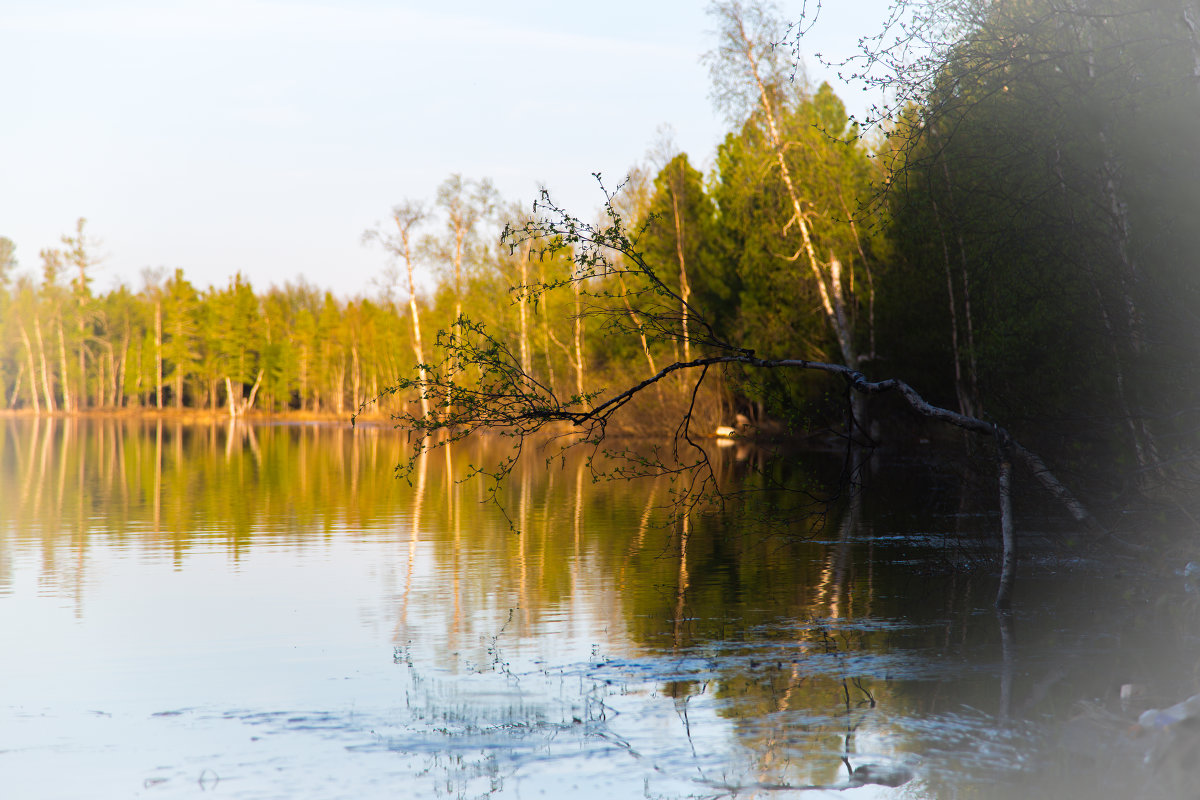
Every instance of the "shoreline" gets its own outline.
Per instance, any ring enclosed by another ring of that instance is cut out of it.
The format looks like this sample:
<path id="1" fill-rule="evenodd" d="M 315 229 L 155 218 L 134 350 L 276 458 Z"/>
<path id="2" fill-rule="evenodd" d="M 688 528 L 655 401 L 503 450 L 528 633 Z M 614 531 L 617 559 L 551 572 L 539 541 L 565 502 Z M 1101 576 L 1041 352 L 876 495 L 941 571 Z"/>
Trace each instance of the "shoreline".
<path id="1" fill-rule="evenodd" d="M 29 409 L 0 409 L 0 418 L 63 419 L 155 419 L 191 423 L 202 423 L 240 421 L 261 423 L 280 422 L 310 424 L 343 424 L 351 426 L 351 413 L 299 412 L 273 413 L 253 410 L 235 417 L 223 410 L 132 407 L 134 408 L 101 408 L 67 412 L 63 411 L 46 412 Z M 360 415 L 354 424 L 377 426 L 391 425 L 391 417 L 376 413 Z"/>

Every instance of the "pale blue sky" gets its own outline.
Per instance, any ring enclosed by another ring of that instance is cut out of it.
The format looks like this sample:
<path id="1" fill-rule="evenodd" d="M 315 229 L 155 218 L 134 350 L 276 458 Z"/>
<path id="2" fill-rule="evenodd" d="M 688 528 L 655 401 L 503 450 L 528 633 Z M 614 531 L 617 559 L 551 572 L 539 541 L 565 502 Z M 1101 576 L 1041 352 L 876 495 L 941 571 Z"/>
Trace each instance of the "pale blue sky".
<path id="1" fill-rule="evenodd" d="M 506 198 L 531 202 L 540 183 L 580 216 L 590 216 L 600 197 L 589 174 L 598 170 L 614 183 L 653 145 L 659 125 L 670 124 L 677 142 L 698 165 L 707 165 L 726 127 L 708 99 L 708 77 L 699 57 L 714 44 L 705 1 L 654 0 L 470 2 L 255 0 L 84 2 L 61 0 L 6 0 L 0 19 L 0 235 L 14 239 L 22 270 L 37 270 L 39 248 L 54 246 L 82 215 L 104 258 L 95 287 L 104 291 L 120 279 L 138 289 L 143 267 L 181 267 L 197 285 L 222 284 L 238 269 L 260 290 L 303 274 L 310 282 L 346 296 L 365 292 L 386 263 L 380 251 L 360 245 L 360 235 L 405 197 L 431 199 L 438 184 L 452 172 L 493 179 Z M 806 64 L 812 78 L 827 78 L 810 53 L 850 53 L 858 37 L 875 31 L 886 0 L 828 0 L 810 40 Z M 838 87 L 853 109 L 865 108 L 863 93 Z M 783 2 L 784 17 L 798 15 L 800 2 Z"/>

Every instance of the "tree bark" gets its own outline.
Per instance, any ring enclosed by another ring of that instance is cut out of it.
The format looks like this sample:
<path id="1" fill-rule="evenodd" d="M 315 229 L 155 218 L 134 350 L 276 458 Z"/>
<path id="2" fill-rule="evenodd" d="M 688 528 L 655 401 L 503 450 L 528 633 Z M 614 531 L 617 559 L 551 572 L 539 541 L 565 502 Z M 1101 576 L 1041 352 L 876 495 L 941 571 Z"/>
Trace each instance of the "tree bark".
<path id="1" fill-rule="evenodd" d="M 229 376 L 225 376 L 224 381 L 227 392 L 227 408 L 232 419 L 235 418 L 240 414 L 240 398 L 234 396 L 232 382 Z M 240 393 L 240 383 L 239 385 L 239 395 Z"/>
<path id="2" fill-rule="evenodd" d="M 528 285 L 528 264 L 532 242 L 526 244 L 526 246 L 520 256 L 519 261 L 521 285 L 522 294 L 519 300 L 519 347 L 522 370 L 528 375 L 532 375 L 531 354 L 528 331 L 527 306 L 528 299 L 524 294 Z"/>
<path id="3" fill-rule="evenodd" d="M 583 397 L 585 384 L 584 375 L 585 365 L 582 352 L 583 332 L 583 324 L 581 302 L 581 287 L 579 282 L 574 282 L 574 305 L 575 311 L 573 333 L 574 356 L 576 377 L 576 392 L 578 396 Z"/>
<path id="4" fill-rule="evenodd" d="M 52 413 L 56 411 L 56 405 L 50 383 L 50 372 L 46 356 L 44 343 L 38 318 L 35 312 L 34 323 L 34 330 L 41 366 L 41 377 L 46 409 Z"/>
<path id="5" fill-rule="evenodd" d="M 119 371 L 119 377 L 117 381 L 117 399 L 116 406 L 121 407 L 126 405 L 124 386 L 128 360 L 128 351 L 131 337 L 130 322 L 126 319 L 125 331 L 122 342 L 122 352 Z"/>
<path id="6" fill-rule="evenodd" d="M 84 302 L 81 296 L 78 312 L 81 316 L 77 322 L 78 344 L 78 370 L 79 380 L 75 406 L 80 410 L 88 408 L 88 384 L 86 370 L 86 328 L 84 318 Z M 97 394 L 100 390 L 101 385 L 97 384 Z"/>
<path id="7" fill-rule="evenodd" d="M 247 411 L 253 408 L 256 396 L 259 390 L 264 374 L 264 370 L 260 369 L 257 375 L 249 396 L 245 401 L 243 411 Z"/>
<path id="8" fill-rule="evenodd" d="M 679 268 L 682 334 L 684 360 L 690 360 L 690 341 L 688 325 L 690 286 L 688 282 L 685 259 L 683 226 L 679 204 L 679 196 L 674 186 L 669 181 L 668 188 L 671 197 L 676 245 L 676 251 Z M 684 186 L 683 162 L 679 161 L 680 174 L 679 187 Z"/>
<path id="9" fill-rule="evenodd" d="M 41 414 L 40 403 L 37 392 L 37 373 L 30 340 L 23 320 L 19 320 L 19 327 L 26 352 L 30 376 L 30 394 L 35 414 Z"/>
<path id="10" fill-rule="evenodd" d="M 776 123 L 774 109 L 767 89 L 760 75 L 757 58 L 754 53 L 754 47 L 745 30 L 742 20 L 738 17 L 737 25 L 758 91 L 768 126 L 768 130 L 775 153 L 778 166 L 792 205 L 793 216 L 784 227 L 784 232 L 794 223 L 800 231 L 803 251 L 817 287 L 822 307 L 828 323 L 835 333 L 844 364 L 852 366 L 858 362 L 840 283 L 840 264 L 835 261 L 830 264 L 828 281 L 816 255 L 808 217 L 804 210 L 785 157 L 783 143 Z"/>
<path id="11" fill-rule="evenodd" d="M 156 408 L 160 410 L 163 408 L 163 398 L 162 394 L 163 384 L 163 354 L 161 301 L 156 301 L 154 321 L 155 327 L 155 363 L 156 377 L 155 386 Z"/>
<path id="12" fill-rule="evenodd" d="M 638 333 L 643 352 L 648 364 L 651 375 L 659 370 L 655 364 L 653 356 L 650 350 L 644 328 L 639 317 L 630 304 L 628 297 L 628 291 L 623 276 L 618 275 L 622 293 L 622 298 L 632 323 Z M 661 386 L 656 386 L 660 403 L 665 402 Z"/>

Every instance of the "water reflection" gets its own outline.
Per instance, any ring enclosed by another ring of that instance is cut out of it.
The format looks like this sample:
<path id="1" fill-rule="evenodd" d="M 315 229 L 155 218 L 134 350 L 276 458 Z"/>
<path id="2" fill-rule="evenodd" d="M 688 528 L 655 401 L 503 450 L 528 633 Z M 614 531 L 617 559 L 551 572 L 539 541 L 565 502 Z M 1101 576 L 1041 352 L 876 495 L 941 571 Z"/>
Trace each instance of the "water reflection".
<path id="1" fill-rule="evenodd" d="M 1122 684 L 1146 686 L 1143 704 L 1196 692 L 1195 603 L 1183 586 L 1139 583 L 1106 560 L 1033 551 L 1013 615 L 993 614 L 994 574 L 954 568 L 986 559 L 991 543 L 989 510 L 964 481 L 917 463 L 875 469 L 868 492 L 847 494 L 780 529 L 760 526 L 754 514 L 795 497 L 834 497 L 842 456 L 796 456 L 771 464 L 763 452 L 713 449 L 721 484 L 766 486 L 747 506 L 669 516 L 669 482 L 596 483 L 584 460 L 527 458 L 499 494 L 513 525 L 487 499 L 487 486 L 460 477 L 505 453 L 509 440 L 483 438 L 421 455 L 407 484 L 392 472 L 410 453 L 404 437 L 386 429 L 232 423 L 192 425 L 164 420 L 5 419 L 0 422 L 0 631 L 7 656 L 5 684 L 41 687 L 34 716 L 0 724 L 0 771 L 31 750 L 56 769 L 85 764 L 97 741 L 119 741 L 108 752 L 161 794 L 192 786 L 200 773 L 266 796 L 285 796 L 336 773 L 352 796 L 388 795 L 394 780 L 414 781 L 431 796 L 514 796 L 570 788 L 577 795 L 757 796 L 788 787 L 824 787 L 866 797 L 1047 796 L 1134 797 L 1155 785 L 1143 761 L 1148 747 L 1121 729 L 1141 710 L 1117 700 Z M 876 770 L 910 768 L 915 777 L 894 789 Z M 90 716 L 95 709 L 126 718 L 118 734 Z M 79 692 L 79 653 L 86 653 L 90 693 Z M 294 776 L 286 786 L 271 782 L 280 763 Z M 156 762 L 137 755 L 161 740 Z M 54 616 L 65 600 L 72 623 Z"/>

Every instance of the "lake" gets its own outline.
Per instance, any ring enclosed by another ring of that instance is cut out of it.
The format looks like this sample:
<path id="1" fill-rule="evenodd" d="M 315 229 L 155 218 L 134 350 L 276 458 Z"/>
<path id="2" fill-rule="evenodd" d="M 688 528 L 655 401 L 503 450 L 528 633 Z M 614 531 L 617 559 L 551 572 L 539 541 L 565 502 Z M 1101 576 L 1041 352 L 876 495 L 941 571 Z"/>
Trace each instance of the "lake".
<path id="1" fill-rule="evenodd" d="M 669 480 L 595 481 L 582 457 L 551 461 L 532 451 L 489 503 L 487 481 L 462 477 L 506 454 L 509 440 L 489 436 L 422 455 L 406 482 L 393 472 L 412 452 L 403 434 L 380 427 L 0 417 L 0 783 L 4 797 L 452 798 L 801 797 L 893 798 L 1184 797 L 1194 775 L 1165 756 L 1163 736 L 1133 728 L 1139 713 L 1200 692 L 1200 596 L 1185 557 L 1119 556 L 1035 501 L 1017 504 L 1023 558 L 1011 615 L 995 612 L 997 520 L 987 482 L 929 457 L 873 457 L 862 493 L 838 493 L 839 453 L 794 453 L 776 463 L 750 444 L 711 449 L 717 477 L 726 491 L 760 488 L 746 503 L 672 516 Z"/>

